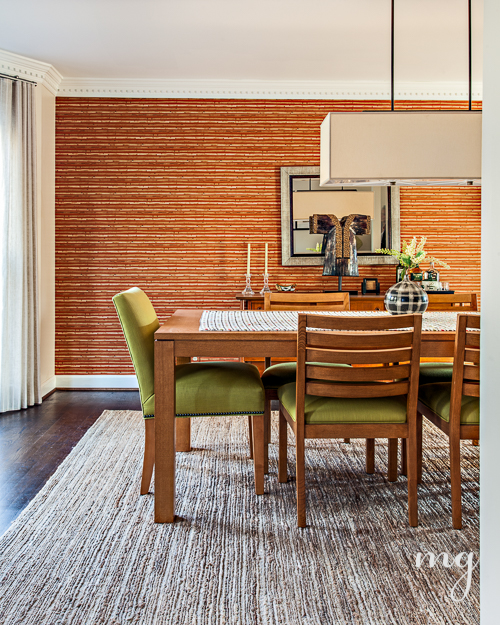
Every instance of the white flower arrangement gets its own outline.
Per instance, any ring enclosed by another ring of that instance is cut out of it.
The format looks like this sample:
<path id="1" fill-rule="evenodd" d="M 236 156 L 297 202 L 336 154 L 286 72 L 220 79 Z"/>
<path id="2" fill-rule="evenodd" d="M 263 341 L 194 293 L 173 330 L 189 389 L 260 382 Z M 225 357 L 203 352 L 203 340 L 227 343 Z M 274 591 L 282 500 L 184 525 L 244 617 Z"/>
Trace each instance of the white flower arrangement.
<path id="1" fill-rule="evenodd" d="M 422 236 L 418 244 L 416 235 L 408 244 L 405 240 L 402 243 L 402 252 L 394 249 L 376 249 L 375 252 L 378 253 L 390 255 L 398 259 L 400 264 L 407 269 L 412 269 L 424 262 L 433 262 L 437 265 L 449 269 L 450 267 L 448 264 L 432 256 L 428 256 L 424 249 L 427 237 Z"/>

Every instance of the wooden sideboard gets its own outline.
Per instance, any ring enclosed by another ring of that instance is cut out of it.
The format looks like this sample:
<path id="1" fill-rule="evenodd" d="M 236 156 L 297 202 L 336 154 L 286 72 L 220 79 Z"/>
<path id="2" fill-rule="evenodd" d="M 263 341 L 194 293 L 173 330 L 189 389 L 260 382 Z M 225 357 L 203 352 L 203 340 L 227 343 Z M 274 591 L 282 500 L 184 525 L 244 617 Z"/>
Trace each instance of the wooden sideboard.
<path id="1" fill-rule="evenodd" d="M 385 310 L 384 305 L 384 295 L 371 295 L 354 295 L 350 296 L 350 309 L 360 311 L 381 311 Z M 242 295 L 241 293 L 236 295 L 236 299 L 240 302 L 241 310 L 264 310 L 264 299 L 263 295 L 257 294 L 250 296 Z"/>

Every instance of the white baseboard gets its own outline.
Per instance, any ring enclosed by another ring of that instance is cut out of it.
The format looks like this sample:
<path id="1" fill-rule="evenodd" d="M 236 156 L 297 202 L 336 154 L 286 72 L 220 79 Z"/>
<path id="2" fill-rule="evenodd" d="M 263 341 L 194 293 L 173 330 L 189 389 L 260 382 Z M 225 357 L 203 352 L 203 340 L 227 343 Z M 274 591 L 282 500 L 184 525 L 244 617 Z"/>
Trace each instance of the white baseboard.
<path id="1" fill-rule="evenodd" d="M 45 396 L 56 388 L 56 376 L 53 376 L 41 385 L 41 393 L 42 397 L 46 397 Z"/>
<path id="2" fill-rule="evenodd" d="M 55 387 L 59 389 L 76 389 L 80 388 L 91 389 L 138 389 L 137 379 L 135 375 L 57 375 Z"/>

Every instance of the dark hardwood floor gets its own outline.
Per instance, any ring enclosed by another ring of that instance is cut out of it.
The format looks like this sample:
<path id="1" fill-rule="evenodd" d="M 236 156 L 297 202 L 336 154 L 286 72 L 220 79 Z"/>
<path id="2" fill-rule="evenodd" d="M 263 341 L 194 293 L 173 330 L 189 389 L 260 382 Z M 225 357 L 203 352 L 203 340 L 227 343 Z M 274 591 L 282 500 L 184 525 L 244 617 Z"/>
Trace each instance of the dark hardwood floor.
<path id="1" fill-rule="evenodd" d="M 140 410 L 139 391 L 56 391 L 39 406 L 20 411 L 14 411 L 0 414 L 0 535 L 2 535 L 12 521 L 38 492 L 88 429 L 105 409 L 118 410 Z"/>

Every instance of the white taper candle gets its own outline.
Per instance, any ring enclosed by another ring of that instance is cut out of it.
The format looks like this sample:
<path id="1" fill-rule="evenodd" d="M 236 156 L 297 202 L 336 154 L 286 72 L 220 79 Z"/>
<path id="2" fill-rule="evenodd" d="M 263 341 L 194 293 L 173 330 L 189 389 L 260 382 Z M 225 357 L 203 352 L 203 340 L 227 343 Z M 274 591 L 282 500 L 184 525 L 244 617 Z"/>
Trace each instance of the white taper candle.
<path id="1" fill-rule="evenodd" d="M 248 244 L 247 253 L 247 274 L 250 274 L 250 262 L 251 252 L 251 248 L 250 244 Z"/>
<path id="2" fill-rule="evenodd" d="M 265 268 L 264 273 L 267 274 L 268 272 L 268 243 L 266 243 L 265 246 Z"/>

